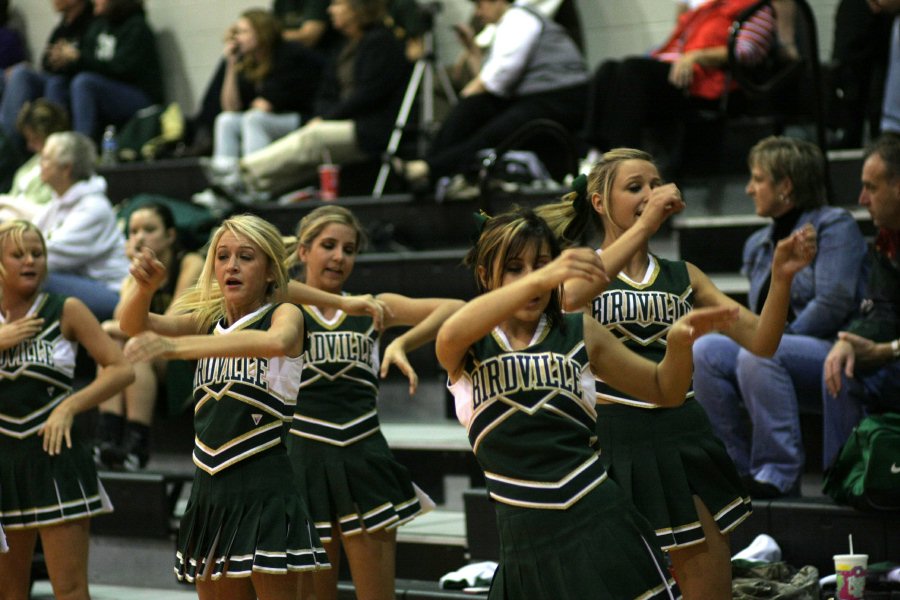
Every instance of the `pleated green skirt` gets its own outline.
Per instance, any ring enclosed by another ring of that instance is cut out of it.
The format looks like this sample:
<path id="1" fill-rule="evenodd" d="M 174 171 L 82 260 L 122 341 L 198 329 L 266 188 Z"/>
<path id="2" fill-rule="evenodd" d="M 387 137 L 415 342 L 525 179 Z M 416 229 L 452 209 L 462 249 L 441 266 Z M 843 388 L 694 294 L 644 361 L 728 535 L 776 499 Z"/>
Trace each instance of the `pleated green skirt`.
<path id="1" fill-rule="evenodd" d="M 112 505 L 99 479 L 89 448 L 79 440 L 73 440 L 73 448 L 63 447 L 59 455 L 51 456 L 42 449 L 43 438 L 34 434 L 21 440 L 0 434 L 0 527 L 8 530 L 42 527 L 93 516 L 112 511 Z"/>
<path id="2" fill-rule="evenodd" d="M 254 572 L 280 574 L 330 568 L 329 561 L 309 515 L 305 499 L 293 482 L 290 463 L 282 445 L 244 460 L 212 476 L 197 468 L 190 496 L 179 530 L 176 553 L 175 572 L 177 579 L 192 582 L 198 578 L 215 580 L 221 577 L 248 577 Z"/>
<path id="3" fill-rule="evenodd" d="M 332 524 L 336 524 L 343 536 L 394 528 L 431 509 L 434 505 L 430 498 L 412 483 L 409 471 L 394 458 L 380 431 L 348 446 L 339 446 L 294 435 L 289 435 L 289 452 L 297 483 L 306 497 L 320 538 L 326 542 L 332 539 Z"/>
<path id="4" fill-rule="evenodd" d="M 499 565 L 490 589 L 489 600 L 657 600 L 680 598 L 677 587 L 668 574 L 662 554 L 653 539 L 653 533 L 646 521 L 627 500 L 615 482 L 608 478 L 567 510 L 531 509 L 496 503 L 501 550 Z"/>
<path id="5" fill-rule="evenodd" d="M 703 408 L 694 400 L 689 400 L 678 408 L 644 409 L 616 404 L 597 404 L 597 431 L 601 454 L 610 475 L 618 483 L 655 530 L 659 546 L 666 550 L 701 543 L 705 538 L 693 500 L 695 495 L 701 499 L 714 518 L 721 532 L 726 534 L 749 516 L 752 510 L 751 503 L 734 466 L 723 445 L 714 434 Z"/>

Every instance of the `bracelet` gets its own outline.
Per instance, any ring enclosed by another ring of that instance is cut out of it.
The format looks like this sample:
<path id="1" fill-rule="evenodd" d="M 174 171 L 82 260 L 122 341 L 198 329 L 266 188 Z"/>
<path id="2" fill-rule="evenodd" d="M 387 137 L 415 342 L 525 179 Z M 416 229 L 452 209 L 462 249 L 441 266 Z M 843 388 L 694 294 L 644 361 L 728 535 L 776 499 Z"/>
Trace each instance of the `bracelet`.
<path id="1" fill-rule="evenodd" d="M 895 339 L 891 341 L 890 345 L 893 359 L 900 359 L 900 339 Z"/>

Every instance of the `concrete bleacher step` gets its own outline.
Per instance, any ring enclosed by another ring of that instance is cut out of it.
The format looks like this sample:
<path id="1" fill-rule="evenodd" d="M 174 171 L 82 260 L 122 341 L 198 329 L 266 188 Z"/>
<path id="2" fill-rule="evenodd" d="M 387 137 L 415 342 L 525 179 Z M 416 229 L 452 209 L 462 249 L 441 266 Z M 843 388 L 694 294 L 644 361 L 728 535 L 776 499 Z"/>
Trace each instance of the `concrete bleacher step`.
<path id="1" fill-rule="evenodd" d="M 91 528 L 93 532 L 102 535 L 147 538 L 168 538 L 177 528 L 175 513 L 185 485 L 192 480 L 192 471 L 172 472 L 153 472 L 149 471 L 133 473 L 121 472 L 99 471 L 100 478 L 114 507 L 114 511 L 92 519 Z"/>
<path id="2" fill-rule="evenodd" d="M 346 290 L 352 293 L 373 293 L 392 292 L 413 297 L 422 297 L 426 296 L 468 299 L 475 295 L 474 277 L 471 270 L 461 264 L 468 248 L 451 248 L 453 249 L 390 252 L 374 252 L 361 254 L 357 257 L 353 274 L 345 286 Z"/>
<path id="3" fill-rule="evenodd" d="M 753 501 L 753 514 L 730 533 L 731 548 L 733 553 L 749 545 L 757 535 L 764 533 L 773 537 L 781 547 L 784 561 L 795 566 L 814 565 L 823 576 L 833 572 L 833 555 L 846 551 L 848 535 L 853 534 L 854 547 L 868 553 L 870 563 L 896 559 L 900 554 L 900 512 L 873 513 L 862 512 L 849 507 L 836 505 L 830 498 L 823 496 L 812 496 L 803 498 Z M 466 533 L 472 560 L 496 560 L 499 555 L 499 542 L 493 505 L 484 489 L 473 489 L 465 492 Z"/>
<path id="4" fill-rule="evenodd" d="M 437 582 L 441 576 L 448 572 L 459 568 L 467 563 L 467 546 L 464 516 L 462 512 L 436 509 L 417 518 L 399 528 L 397 534 L 397 547 L 396 568 L 397 578 L 404 579 Z"/>
<path id="5" fill-rule="evenodd" d="M 774 538 L 782 549 L 783 559 L 790 564 L 797 566 L 814 565 L 823 576 L 834 571 L 833 555 L 847 552 L 848 535 L 852 534 L 854 548 L 868 554 L 870 564 L 885 561 L 896 561 L 900 554 L 900 512 L 863 512 L 850 507 L 837 505 L 828 497 L 803 498 L 766 501 L 755 500 L 753 504 L 754 513 L 731 534 L 732 550 L 744 548 L 759 534 L 766 533 Z"/>
<path id="6" fill-rule="evenodd" d="M 448 475 L 463 476 L 469 487 L 484 485 L 483 473 L 476 462 L 464 428 L 455 421 L 433 422 L 425 423 L 382 423 L 382 431 L 396 459 L 408 469 L 413 481 L 427 493 L 437 504 L 443 504 L 448 501 L 446 484 Z"/>
<path id="7" fill-rule="evenodd" d="M 190 450 L 186 449 L 181 453 L 153 453 L 147 470 L 133 473 L 118 471 L 99 471 L 100 478 L 115 508 L 114 512 L 96 517 L 92 522 L 92 530 L 99 535 L 145 538 L 167 538 L 176 530 L 194 473 Z M 399 462 L 407 467 L 414 481 L 439 505 L 446 503 L 446 476 L 464 476 L 469 485 L 483 485 L 483 477 L 471 451 L 464 428 L 455 421 L 442 421 L 433 414 L 435 404 L 443 402 L 443 398 L 429 398 L 417 406 L 407 393 L 407 400 L 396 398 L 388 410 L 408 410 L 410 417 L 415 414 L 428 415 L 428 422 L 382 422 L 382 432 Z M 436 393 L 437 382 L 428 382 L 422 387 L 431 387 L 431 396 Z M 406 387 L 400 382 L 394 387 Z"/>
<path id="8" fill-rule="evenodd" d="M 340 197 L 336 203 L 349 209 L 355 214 L 369 234 L 370 247 L 376 251 L 396 249 L 429 250 L 469 246 L 474 229 L 472 214 L 482 210 L 493 215 L 509 209 L 513 205 L 534 206 L 551 201 L 557 196 L 555 192 L 534 192 L 519 194 L 498 193 L 476 200 L 436 202 L 431 197 L 421 197 L 410 194 L 387 194 L 378 199 L 368 196 Z M 301 218 L 316 208 L 330 203 L 316 200 L 307 200 L 283 205 L 272 203 L 256 205 L 250 209 L 276 226 L 286 235 L 293 235 Z"/>
<path id="9" fill-rule="evenodd" d="M 190 201 L 192 195 L 209 186 L 197 158 L 182 158 L 156 161 L 125 163 L 98 167 L 98 173 L 107 179 L 107 193 L 111 201 L 115 204 L 138 194 L 158 194 L 185 201 Z"/>

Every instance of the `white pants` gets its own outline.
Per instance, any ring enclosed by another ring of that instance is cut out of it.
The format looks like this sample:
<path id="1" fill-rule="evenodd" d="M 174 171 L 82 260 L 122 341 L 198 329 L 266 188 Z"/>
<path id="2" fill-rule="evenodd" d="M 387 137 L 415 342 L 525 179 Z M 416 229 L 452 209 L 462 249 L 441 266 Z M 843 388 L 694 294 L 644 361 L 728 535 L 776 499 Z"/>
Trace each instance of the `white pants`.
<path id="1" fill-rule="evenodd" d="M 241 112 L 222 112 L 216 118 L 215 123 L 213 156 L 236 158 L 250 154 L 267 146 L 276 140 L 300 127 L 300 115 L 296 113 L 275 113 L 257 110 L 249 110 Z"/>
<path id="2" fill-rule="evenodd" d="M 356 142 L 354 121 L 348 120 L 316 120 L 286 135 L 263 149 L 246 156 L 240 162 L 245 180 L 256 190 L 280 193 L 303 184 L 314 182 L 317 177 L 318 164 L 330 161 L 337 164 L 346 164 L 365 160 L 368 156 L 360 150 Z"/>

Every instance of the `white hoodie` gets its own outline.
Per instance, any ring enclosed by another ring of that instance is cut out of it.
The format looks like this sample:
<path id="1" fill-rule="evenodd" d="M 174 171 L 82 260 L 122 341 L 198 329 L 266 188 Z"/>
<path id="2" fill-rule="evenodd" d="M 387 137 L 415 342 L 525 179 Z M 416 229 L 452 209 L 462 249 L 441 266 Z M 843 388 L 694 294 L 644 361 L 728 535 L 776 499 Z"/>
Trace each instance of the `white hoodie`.
<path id="1" fill-rule="evenodd" d="M 103 282 L 110 290 L 119 291 L 124 278 L 128 275 L 129 263 L 125 253 L 125 237 L 117 226 L 115 213 L 106 194 L 107 184 L 103 177 L 94 174 L 90 179 L 77 182 L 61 197 L 54 192 L 52 200 L 43 211 L 35 217 L 34 222 L 45 236 L 48 254 L 48 268 L 49 272 L 68 273 Z"/>

